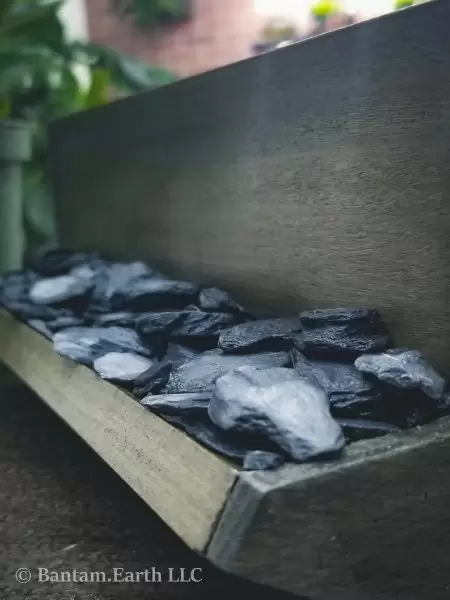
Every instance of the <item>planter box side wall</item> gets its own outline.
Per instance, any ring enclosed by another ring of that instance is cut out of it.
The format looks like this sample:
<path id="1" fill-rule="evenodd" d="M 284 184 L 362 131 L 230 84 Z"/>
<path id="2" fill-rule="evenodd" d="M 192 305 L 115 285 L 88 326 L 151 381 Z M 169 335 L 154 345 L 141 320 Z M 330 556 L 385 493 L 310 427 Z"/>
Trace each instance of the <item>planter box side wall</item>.
<path id="1" fill-rule="evenodd" d="M 420 348 L 437 367 L 450 375 L 450 311 L 449 292 L 450 270 L 448 175 L 450 126 L 450 38 L 448 31 L 450 4 L 440 0 L 322 36 L 62 121 L 52 128 L 54 174 L 63 242 L 73 247 L 101 250 L 120 259 L 144 258 L 172 274 L 224 287 L 250 307 L 287 314 L 311 307 L 367 305 L 379 308 L 394 330 L 398 344 Z"/>

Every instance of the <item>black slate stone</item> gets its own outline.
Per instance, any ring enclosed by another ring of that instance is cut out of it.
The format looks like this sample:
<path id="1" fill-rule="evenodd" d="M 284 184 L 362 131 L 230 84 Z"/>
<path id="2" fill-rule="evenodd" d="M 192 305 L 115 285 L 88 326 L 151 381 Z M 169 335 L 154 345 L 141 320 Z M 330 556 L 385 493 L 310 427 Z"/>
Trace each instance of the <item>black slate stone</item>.
<path id="1" fill-rule="evenodd" d="M 348 442 L 352 442 L 364 439 L 368 439 L 385 435 L 387 434 L 399 432 L 401 430 L 391 423 L 381 422 L 359 419 L 337 419 L 344 432 L 344 434 Z"/>
<path id="2" fill-rule="evenodd" d="M 368 379 L 351 364 L 327 361 L 318 361 L 310 360 L 294 348 L 291 353 L 294 368 L 301 377 L 305 377 L 314 384 L 322 387 L 329 397 L 331 412 L 334 417 L 345 417 L 352 418 L 365 417 L 378 418 L 390 408 L 376 383 Z"/>
<path id="3" fill-rule="evenodd" d="M 47 321 L 46 325 L 50 331 L 50 332 L 55 333 L 64 329 L 83 326 L 84 324 L 84 319 L 76 315 L 66 315 Z"/>
<path id="4" fill-rule="evenodd" d="M 272 352 L 256 354 L 227 355 L 218 350 L 206 352 L 194 359 L 182 365 L 172 372 L 164 392 L 169 394 L 178 393 L 208 392 L 212 390 L 218 377 L 228 372 L 243 366 L 251 366 L 262 369 L 280 366 L 285 366 L 290 364 L 289 354 L 285 352 Z"/>
<path id="5" fill-rule="evenodd" d="M 100 327 L 115 326 L 129 328 L 135 328 L 136 321 L 140 314 L 128 312 L 113 312 L 111 313 L 101 314 L 94 317 L 93 324 L 96 327 Z"/>
<path id="6" fill-rule="evenodd" d="M 37 253 L 35 257 L 29 262 L 28 267 L 45 277 L 52 277 L 66 274 L 74 268 L 82 265 L 100 263 L 100 258 L 98 254 L 94 253 L 90 253 L 75 252 L 69 249 L 59 248 L 50 250 Z"/>
<path id="7" fill-rule="evenodd" d="M 164 414 L 163 418 L 183 431 L 205 447 L 219 454 L 237 462 L 242 463 L 250 448 L 244 443 L 242 439 L 225 432 L 212 423 L 209 419 L 189 419 L 184 416 Z"/>
<path id="8" fill-rule="evenodd" d="M 99 314 L 119 311 L 114 308 L 113 300 L 118 293 L 120 295 L 123 291 L 133 287 L 140 281 L 149 279 L 156 276 L 163 277 L 143 262 L 136 261 L 129 263 L 116 262 L 105 264 L 103 268 L 96 273 L 89 311 L 93 314 Z"/>
<path id="9" fill-rule="evenodd" d="M 117 311 L 140 311 L 144 312 L 152 311 L 176 309 L 181 309 L 194 302 L 197 298 L 199 291 L 199 286 L 191 282 L 179 281 L 154 277 L 140 279 L 127 287 L 116 290 L 111 299 L 112 308 Z"/>
<path id="10" fill-rule="evenodd" d="M 242 367 L 218 378 L 214 387 L 208 412 L 211 419 L 219 428 L 235 433 L 263 436 L 274 443 L 297 462 L 303 462 L 321 456 L 338 454 L 346 444 L 341 428 L 330 414 L 328 398 L 324 390 L 301 378 L 293 369 L 279 368 L 260 370 L 253 367 Z"/>
<path id="11" fill-rule="evenodd" d="M 136 329 L 142 337 L 153 340 L 156 337 L 161 336 L 170 337 L 170 333 L 175 326 L 182 318 L 182 313 L 179 311 L 165 311 L 161 312 L 151 312 L 142 314 L 136 319 L 135 324 Z"/>
<path id="12" fill-rule="evenodd" d="M 235 326 L 222 332 L 219 337 L 218 347 L 228 353 L 232 353 L 258 351 L 266 351 L 289 350 L 293 345 L 293 335 L 301 330 L 301 325 L 298 318 L 293 317 L 291 318 L 277 318 L 252 321 Z"/>
<path id="13" fill-rule="evenodd" d="M 158 362 L 144 372 L 136 379 L 134 384 L 133 395 L 138 398 L 142 398 L 150 394 L 158 394 L 166 385 L 169 379 L 173 366 L 171 362 L 161 361 L 163 362 Z"/>
<path id="14" fill-rule="evenodd" d="M 100 328 L 78 327 L 58 332 L 53 338 L 54 348 L 57 353 L 85 365 L 92 365 L 96 359 L 106 354 L 113 352 L 128 352 L 135 353 L 152 359 L 155 355 L 155 350 L 142 344 L 136 332 L 129 329 L 117 327 Z"/>
<path id="15" fill-rule="evenodd" d="M 389 332 L 378 311 L 372 309 L 340 308 L 305 311 L 300 314 L 300 320 L 303 327 L 302 340 L 303 347 L 302 351 L 310 358 L 352 361 L 360 355 L 364 353 L 383 351 L 389 347 L 391 343 Z"/>
<path id="16" fill-rule="evenodd" d="M 185 394 L 173 394 L 151 395 L 145 397 L 141 400 L 141 404 L 149 408 L 158 414 L 169 415 L 175 415 L 187 417 L 197 416 L 207 420 L 207 411 L 211 396 L 211 393 L 189 393 Z"/>
<path id="17" fill-rule="evenodd" d="M 246 453 L 243 464 L 243 470 L 273 470 L 282 466 L 286 461 L 285 457 L 279 454 L 257 450 Z"/>
<path id="18" fill-rule="evenodd" d="M 237 314 L 241 313 L 245 313 L 246 316 L 249 316 L 243 308 L 229 296 L 227 292 L 215 287 L 209 287 L 201 290 L 199 296 L 199 300 L 198 300 L 200 308 L 206 311 L 221 312 Z"/>
<path id="19" fill-rule="evenodd" d="M 380 352 L 387 349 L 391 343 L 389 335 L 385 334 L 371 333 L 363 333 L 354 330 L 352 326 L 348 325 L 332 325 L 322 328 L 303 329 L 304 352 L 308 357 L 321 359 L 336 360 L 345 360 L 352 361 L 363 353 Z"/>
<path id="20" fill-rule="evenodd" d="M 184 364 L 192 360 L 198 356 L 199 352 L 191 348 L 178 344 L 169 342 L 166 352 L 164 356 L 164 360 L 171 363 L 173 366 L 173 370 Z"/>
<path id="21" fill-rule="evenodd" d="M 352 324 L 355 328 L 361 331 L 365 331 L 385 329 L 385 325 L 382 320 L 380 313 L 376 309 L 353 308 L 337 308 L 333 309 L 320 309 L 304 311 L 300 315 L 300 320 L 303 327 L 308 328 L 313 328 L 334 325 L 345 325 Z"/>
<path id="22" fill-rule="evenodd" d="M 50 322 L 57 319 L 70 318 L 74 317 L 72 310 L 68 309 L 45 306 L 35 305 L 29 302 L 9 302 L 5 307 L 16 317 L 26 322 L 33 319 L 38 319 L 46 322 Z"/>
<path id="23" fill-rule="evenodd" d="M 136 328 L 140 335 L 147 339 L 152 340 L 157 337 L 187 345 L 202 350 L 216 348 L 219 332 L 237 322 L 236 316 L 228 313 L 208 313 L 197 308 L 193 310 L 188 310 L 145 313 L 136 321 Z"/>

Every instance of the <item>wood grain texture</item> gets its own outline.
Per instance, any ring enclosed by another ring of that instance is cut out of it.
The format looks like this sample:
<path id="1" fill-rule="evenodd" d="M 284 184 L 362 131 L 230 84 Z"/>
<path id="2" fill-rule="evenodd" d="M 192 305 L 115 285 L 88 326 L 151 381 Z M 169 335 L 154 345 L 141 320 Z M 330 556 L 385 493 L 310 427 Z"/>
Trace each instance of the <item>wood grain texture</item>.
<path id="1" fill-rule="evenodd" d="M 426 598 L 447 600 L 450 583 L 450 560 L 447 550 L 450 539 L 450 518 L 447 507 L 450 501 L 450 419 L 447 418 L 418 430 L 357 443 L 349 447 L 343 461 L 326 464 L 288 466 L 275 473 L 241 473 L 208 550 L 207 557 L 226 570 L 316 600 L 422 600 Z"/>
<path id="2" fill-rule="evenodd" d="M 79 248 L 99 250 L 123 259 L 143 258 L 172 274 L 225 287 L 249 307 L 279 313 L 293 313 L 308 307 L 369 305 L 379 307 L 393 327 L 398 344 L 419 347 L 439 367 L 450 375 L 450 200 L 450 78 L 449 1 L 439 0 L 312 39 L 55 123 L 50 133 L 62 242 Z"/>
<path id="3" fill-rule="evenodd" d="M 27 326 L 16 321 L 4 311 L 0 310 L 0 359 L 30 387 L 100 455 L 152 508 L 192 549 L 203 552 L 235 480 L 234 469 L 178 430 L 147 410 L 118 388 L 99 378 L 93 371 L 57 355 L 48 341 Z"/>

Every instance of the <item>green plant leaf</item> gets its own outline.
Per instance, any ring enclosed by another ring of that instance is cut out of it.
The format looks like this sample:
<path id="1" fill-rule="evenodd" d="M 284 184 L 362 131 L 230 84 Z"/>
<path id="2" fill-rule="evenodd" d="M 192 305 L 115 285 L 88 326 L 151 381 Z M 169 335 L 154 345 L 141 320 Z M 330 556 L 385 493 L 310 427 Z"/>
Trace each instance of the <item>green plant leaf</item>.
<path id="1" fill-rule="evenodd" d="M 11 100 L 4 98 L 5 99 L 0 98 L 0 119 L 3 119 L 8 117 L 11 113 L 12 103 L 11 105 Z"/>
<path id="2" fill-rule="evenodd" d="M 2 23 L 7 16 L 10 12 L 15 3 L 15 0 L 2 0 L 1 4 L 0 5 L 0 28 Z"/>
<path id="3" fill-rule="evenodd" d="M 92 108 L 104 105 L 109 101 L 109 88 L 111 80 L 110 72 L 106 69 L 96 68 L 91 71 L 91 85 L 85 100 L 85 108 Z"/>
<path id="4" fill-rule="evenodd" d="M 3 42 L 8 39 L 11 43 L 27 40 L 28 45 L 33 44 L 40 45 L 45 44 L 50 48 L 57 50 L 63 50 L 65 41 L 63 27 L 59 17 L 59 10 L 62 4 L 61 0 L 50 2 L 42 5 L 33 4 L 16 7 L 16 10 L 10 11 L 0 23 L 0 38 Z"/>

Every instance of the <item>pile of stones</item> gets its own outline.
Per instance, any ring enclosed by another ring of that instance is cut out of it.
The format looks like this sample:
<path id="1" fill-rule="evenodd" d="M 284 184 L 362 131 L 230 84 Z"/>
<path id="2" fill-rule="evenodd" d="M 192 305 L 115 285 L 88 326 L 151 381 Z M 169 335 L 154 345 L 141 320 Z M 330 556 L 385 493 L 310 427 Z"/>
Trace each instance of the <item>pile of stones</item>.
<path id="1" fill-rule="evenodd" d="M 303 311 L 299 316 L 256 318 L 231 298 L 225 291 L 171 278 L 141 262 L 123 263 L 107 261 L 99 255 L 56 249 L 37 256 L 23 271 L 9 273 L 0 282 L 0 305 L 53 342 L 55 352 L 95 370 L 99 376 L 128 390 L 139 402 L 209 448 L 251 470 L 278 468 L 284 463 L 337 458 L 348 443 L 422 425 L 450 413 L 450 396 L 446 382 L 416 349 L 395 348 L 389 331 L 377 310 L 365 308 L 339 308 Z"/>

